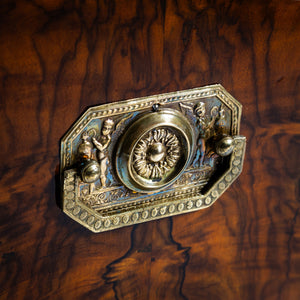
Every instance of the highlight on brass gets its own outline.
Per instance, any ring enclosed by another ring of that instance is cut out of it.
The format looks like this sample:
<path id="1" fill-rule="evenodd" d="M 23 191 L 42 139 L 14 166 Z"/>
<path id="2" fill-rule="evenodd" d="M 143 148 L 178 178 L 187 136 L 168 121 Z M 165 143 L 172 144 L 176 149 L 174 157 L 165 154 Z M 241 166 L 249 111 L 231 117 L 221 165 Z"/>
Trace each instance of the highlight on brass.
<path id="1" fill-rule="evenodd" d="M 241 105 L 220 85 L 210 86 L 112 103 L 89 108 L 75 123 L 61 140 L 61 173 L 63 210 L 67 215 L 94 232 L 100 232 L 174 215 L 190 212 L 208 207 L 225 191 L 241 172 L 243 163 L 246 141 L 245 137 L 239 135 L 239 130 L 241 115 Z"/>

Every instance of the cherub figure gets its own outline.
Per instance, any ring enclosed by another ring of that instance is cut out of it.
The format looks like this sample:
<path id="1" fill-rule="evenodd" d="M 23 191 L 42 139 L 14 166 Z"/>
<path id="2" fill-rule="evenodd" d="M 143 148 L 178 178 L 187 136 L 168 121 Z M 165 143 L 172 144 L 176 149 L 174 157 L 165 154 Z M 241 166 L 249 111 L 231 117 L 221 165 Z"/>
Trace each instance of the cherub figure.
<path id="1" fill-rule="evenodd" d="M 220 107 L 219 112 L 219 116 L 217 121 L 216 124 L 217 129 L 218 133 L 219 134 L 223 135 L 226 134 L 226 125 L 225 112 L 225 108 L 223 104 Z"/>
<path id="2" fill-rule="evenodd" d="M 97 140 L 93 137 L 92 139 L 95 146 L 98 149 L 97 158 L 100 165 L 100 179 L 101 185 L 102 187 L 106 187 L 106 175 L 108 159 L 108 147 L 111 141 L 111 135 L 110 135 L 113 129 L 114 125 L 114 121 L 111 119 L 106 119 L 103 123 L 99 140 Z"/>
<path id="3" fill-rule="evenodd" d="M 196 156 L 194 160 L 193 165 L 194 165 L 198 164 L 200 168 L 203 164 L 206 147 L 205 140 L 211 137 L 214 124 L 218 114 L 217 113 L 217 107 L 213 107 L 211 111 L 211 118 L 206 117 L 206 111 L 205 104 L 204 102 L 200 102 L 195 106 L 194 111 L 197 118 L 197 126 L 199 130 L 199 134 L 197 144 L 198 149 L 197 150 Z"/>

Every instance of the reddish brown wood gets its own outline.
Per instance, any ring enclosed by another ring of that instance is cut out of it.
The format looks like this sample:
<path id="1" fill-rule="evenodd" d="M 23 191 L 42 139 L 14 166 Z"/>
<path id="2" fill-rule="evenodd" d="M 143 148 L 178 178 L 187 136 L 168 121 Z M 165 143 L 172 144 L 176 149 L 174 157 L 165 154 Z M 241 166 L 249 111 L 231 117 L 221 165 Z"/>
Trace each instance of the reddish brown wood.
<path id="1" fill-rule="evenodd" d="M 300 299 L 300 253 L 299 186 L 300 163 L 299 159 L 300 127 L 299 123 L 300 43 L 300 1 L 133 1 L 3 0 L 0 4 L 0 162 L 0 299 L 259 299 Z M 209 209 L 189 214 L 94 235 L 63 214 L 57 205 L 58 195 L 55 178 L 59 162 L 59 140 L 80 114 L 90 105 L 202 86 L 219 82 L 244 105 L 241 133 L 247 137 L 247 151 L 243 173 L 227 192 Z"/>

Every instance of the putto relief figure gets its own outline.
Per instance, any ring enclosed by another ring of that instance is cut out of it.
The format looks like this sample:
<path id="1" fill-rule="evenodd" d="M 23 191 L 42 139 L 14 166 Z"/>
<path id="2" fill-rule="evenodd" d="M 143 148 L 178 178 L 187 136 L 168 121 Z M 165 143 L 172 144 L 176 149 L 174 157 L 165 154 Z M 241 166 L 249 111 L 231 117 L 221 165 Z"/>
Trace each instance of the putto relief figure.
<path id="1" fill-rule="evenodd" d="M 225 108 L 223 104 L 220 107 L 219 112 L 219 116 L 217 122 L 216 120 L 216 125 L 217 133 L 221 135 L 226 135 L 226 123 Z"/>
<path id="2" fill-rule="evenodd" d="M 101 130 L 100 138 L 97 140 L 93 137 L 92 139 L 93 143 L 97 149 L 97 158 L 100 165 L 100 182 L 102 187 L 106 187 L 106 181 L 107 177 L 106 173 L 107 171 L 108 157 L 108 147 L 111 141 L 111 134 L 113 130 L 114 126 L 114 121 L 111 119 L 105 119 L 103 123 Z"/>
<path id="3" fill-rule="evenodd" d="M 199 132 L 199 134 L 197 142 L 197 149 L 196 156 L 192 165 L 200 167 L 204 165 L 203 164 L 206 148 L 206 140 L 210 138 L 213 134 L 213 129 L 216 119 L 218 115 L 218 107 L 216 107 L 216 106 L 212 108 L 210 114 L 212 116 L 208 117 L 206 114 L 205 102 L 200 102 L 194 107 L 194 111 L 197 119 L 197 125 Z"/>

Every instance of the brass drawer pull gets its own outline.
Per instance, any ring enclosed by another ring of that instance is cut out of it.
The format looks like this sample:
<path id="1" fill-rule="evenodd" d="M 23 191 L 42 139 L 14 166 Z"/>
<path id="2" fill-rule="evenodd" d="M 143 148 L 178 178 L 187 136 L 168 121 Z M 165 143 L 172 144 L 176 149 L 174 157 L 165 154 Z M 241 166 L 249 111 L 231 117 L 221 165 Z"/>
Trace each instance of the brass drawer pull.
<path id="1" fill-rule="evenodd" d="M 61 140 L 61 167 L 63 211 L 72 218 L 94 232 L 99 232 L 156 219 L 206 208 L 216 201 L 219 197 L 239 175 L 242 169 L 246 141 L 245 137 L 239 135 L 241 112 L 241 106 L 220 84 L 205 87 L 102 105 L 90 108 L 81 116 Z"/>

